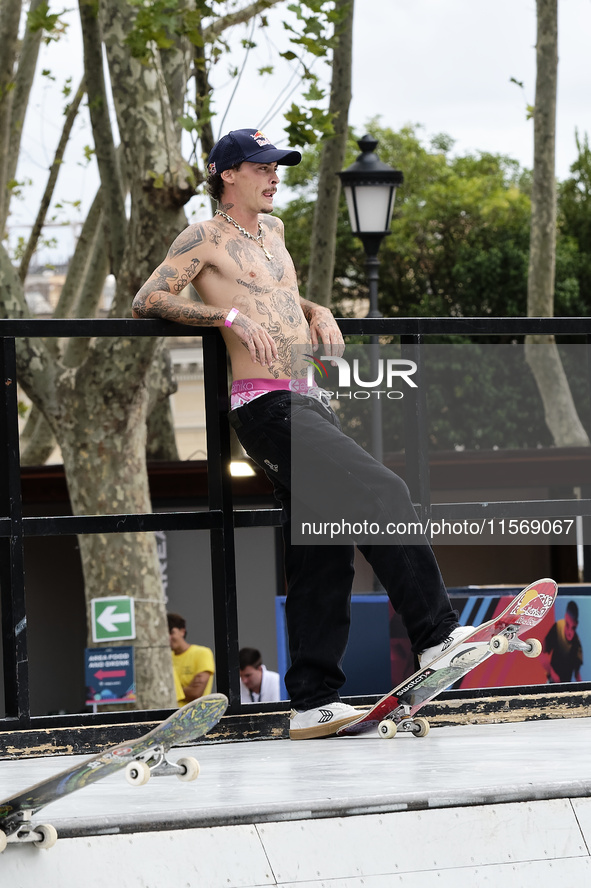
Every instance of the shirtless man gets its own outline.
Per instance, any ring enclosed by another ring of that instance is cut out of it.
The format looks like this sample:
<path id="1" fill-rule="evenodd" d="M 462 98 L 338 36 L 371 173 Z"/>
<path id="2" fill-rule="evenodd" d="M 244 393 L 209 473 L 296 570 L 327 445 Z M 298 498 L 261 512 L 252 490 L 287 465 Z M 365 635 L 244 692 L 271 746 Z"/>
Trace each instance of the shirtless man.
<path id="1" fill-rule="evenodd" d="M 345 349 L 342 336 L 330 310 L 299 297 L 295 268 L 285 246 L 282 221 L 270 216 L 279 180 L 277 164 L 296 165 L 302 157 L 297 151 L 276 149 L 261 131 L 247 129 L 230 132 L 215 145 L 208 160 L 208 187 L 219 207 L 213 219 L 188 226 L 175 240 L 166 256 L 134 298 L 133 314 L 135 318 L 159 317 L 194 326 L 219 326 L 230 356 L 233 380 L 229 419 L 248 455 L 267 472 L 281 506 L 288 591 L 286 609 L 291 665 L 284 679 L 292 704 L 290 738 L 305 739 L 329 735 L 359 716 L 359 711 L 339 700 L 339 689 L 346 680 L 341 666 L 348 638 L 354 550 L 352 545 L 291 545 L 291 478 L 292 412 L 297 415 L 297 433 L 315 478 L 329 477 L 331 485 L 345 486 L 350 500 L 383 520 L 417 520 L 405 483 L 344 434 L 321 389 L 307 387 L 306 366 L 294 366 L 293 351 L 300 345 L 303 352 L 322 344 L 323 354 L 338 356 Z M 376 573 L 405 624 L 414 650 L 424 666 L 470 628 L 459 627 L 430 546 L 424 538 L 415 545 L 402 545 L 394 541 L 387 545 L 357 545 Z M 303 484 L 296 497 L 321 516 L 326 492 Z M 202 298 L 202 304 L 186 300 L 180 293 L 191 282 Z"/>

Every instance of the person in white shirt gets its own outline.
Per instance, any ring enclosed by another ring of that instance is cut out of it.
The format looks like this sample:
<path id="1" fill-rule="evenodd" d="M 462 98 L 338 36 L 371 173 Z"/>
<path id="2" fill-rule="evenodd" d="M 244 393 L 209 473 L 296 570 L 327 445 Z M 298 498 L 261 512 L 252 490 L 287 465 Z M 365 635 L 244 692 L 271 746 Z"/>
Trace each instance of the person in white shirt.
<path id="1" fill-rule="evenodd" d="M 239 659 L 241 686 L 241 703 L 262 702 L 272 702 L 280 700 L 280 678 L 279 673 L 269 670 L 262 664 L 262 655 L 257 649 L 246 647 L 239 650 Z"/>

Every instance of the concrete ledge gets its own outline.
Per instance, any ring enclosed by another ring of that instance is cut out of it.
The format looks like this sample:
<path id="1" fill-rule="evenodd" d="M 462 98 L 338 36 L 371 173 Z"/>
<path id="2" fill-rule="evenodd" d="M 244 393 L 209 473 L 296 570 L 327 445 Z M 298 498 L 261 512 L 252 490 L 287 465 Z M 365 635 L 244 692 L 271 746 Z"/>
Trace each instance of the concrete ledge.
<path id="1" fill-rule="evenodd" d="M 354 799 L 335 799 L 328 802 L 278 802 L 273 804 L 228 806 L 219 812 L 180 812 L 163 815 L 153 812 L 119 816 L 106 816 L 58 820 L 54 818 L 50 820 L 58 830 L 60 837 L 68 838 L 204 828 L 305 820 L 339 818 L 402 812 L 424 811 L 460 807 L 476 807 L 498 804 L 529 803 L 540 801 L 587 798 L 591 795 L 591 779 L 577 783 L 570 781 L 560 781 L 535 786 L 529 783 L 492 791 L 423 792 L 372 796 L 361 796 Z"/>
<path id="2" fill-rule="evenodd" d="M 591 872 L 591 800 L 560 800 L 439 810 L 405 812 L 334 818 L 168 831 L 154 834 L 104 835 L 87 838 L 62 839 L 47 853 L 30 846 L 9 847 L 0 858 L 0 868 L 7 883 L 24 888 L 38 888 L 39 884 L 58 885 L 62 888 L 79 888 L 82 872 L 86 888 L 100 888 L 108 883 L 147 888 L 176 888 L 180 885 L 202 885 L 211 888 L 259 888 L 282 885 L 286 888 L 381 888 L 400 885 L 410 888 L 444 888 L 500 883 L 509 888 L 535 884 L 539 888 L 588 883 Z"/>

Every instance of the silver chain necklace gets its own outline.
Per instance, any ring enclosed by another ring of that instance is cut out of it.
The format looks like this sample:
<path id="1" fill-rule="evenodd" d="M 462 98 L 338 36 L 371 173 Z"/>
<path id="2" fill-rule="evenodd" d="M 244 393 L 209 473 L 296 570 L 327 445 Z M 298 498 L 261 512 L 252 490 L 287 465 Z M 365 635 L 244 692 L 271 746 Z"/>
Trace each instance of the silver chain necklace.
<path id="1" fill-rule="evenodd" d="M 215 213 L 215 215 L 220 215 L 229 222 L 245 236 L 254 241 L 257 245 L 261 247 L 267 260 L 271 261 L 275 257 L 267 251 L 264 245 L 264 236 L 262 224 L 260 220 L 258 220 L 258 234 L 255 236 L 249 232 L 238 223 L 228 214 L 218 209 Z"/>

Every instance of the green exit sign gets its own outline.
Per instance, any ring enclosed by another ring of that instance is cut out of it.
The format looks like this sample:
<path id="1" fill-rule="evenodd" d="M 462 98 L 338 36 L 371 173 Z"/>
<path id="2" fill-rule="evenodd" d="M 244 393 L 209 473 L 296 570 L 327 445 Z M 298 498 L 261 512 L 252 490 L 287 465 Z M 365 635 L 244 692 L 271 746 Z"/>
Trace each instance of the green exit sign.
<path id="1" fill-rule="evenodd" d="M 115 596 L 106 598 L 92 599 L 91 604 L 92 636 L 94 642 L 135 639 L 135 622 L 134 599 L 124 596 Z"/>

